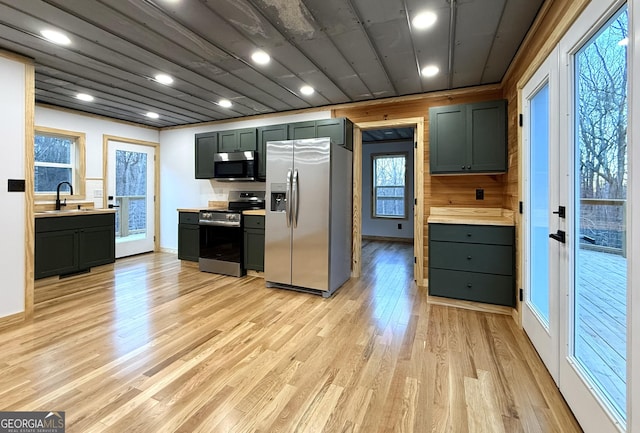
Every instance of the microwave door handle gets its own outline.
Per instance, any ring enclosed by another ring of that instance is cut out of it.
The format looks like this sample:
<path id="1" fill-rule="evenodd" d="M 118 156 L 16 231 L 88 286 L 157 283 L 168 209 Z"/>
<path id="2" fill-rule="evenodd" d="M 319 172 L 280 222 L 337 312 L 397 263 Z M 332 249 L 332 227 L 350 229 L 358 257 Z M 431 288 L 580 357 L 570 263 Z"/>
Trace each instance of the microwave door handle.
<path id="1" fill-rule="evenodd" d="M 293 193 L 292 214 L 293 227 L 296 228 L 298 220 L 299 198 L 299 187 L 298 174 L 298 170 L 296 169 L 293 174 L 292 187 Z"/>
<path id="2" fill-rule="evenodd" d="M 286 185 L 285 204 L 285 215 L 287 227 L 291 227 L 291 189 L 292 171 L 290 168 L 287 173 Z"/>

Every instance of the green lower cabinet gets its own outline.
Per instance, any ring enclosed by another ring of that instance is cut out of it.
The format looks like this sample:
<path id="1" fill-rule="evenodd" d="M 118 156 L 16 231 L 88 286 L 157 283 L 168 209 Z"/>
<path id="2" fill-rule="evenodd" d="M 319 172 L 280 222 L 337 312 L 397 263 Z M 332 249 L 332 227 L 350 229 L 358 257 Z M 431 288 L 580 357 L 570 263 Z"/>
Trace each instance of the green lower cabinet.
<path id="1" fill-rule="evenodd" d="M 178 239 L 178 258 L 182 260 L 198 262 L 199 258 L 199 252 L 200 232 L 198 223 L 199 215 L 197 212 L 179 212 Z"/>
<path id="2" fill-rule="evenodd" d="M 35 238 L 35 279 L 57 275 L 61 275 L 76 272 L 79 268 L 79 263 L 78 240 L 77 230 L 62 230 L 40 233 L 36 233 Z"/>
<path id="3" fill-rule="evenodd" d="M 62 216 L 36 219 L 35 226 L 35 268 L 34 275 L 35 279 L 43 278 L 56 275 L 68 275 L 88 270 L 92 267 L 115 262 L 115 214 L 109 213 L 107 214 L 72 216 Z"/>
<path id="4" fill-rule="evenodd" d="M 515 227 L 505 226 L 472 225 L 456 224 L 429 224 L 429 295 L 515 307 Z"/>
<path id="5" fill-rule="evenodd" d="M 264 257 L 265 245 L 264 216 L 248 215 L 244 217 L 244 268 L 248 270 L 264 271 Z"/>

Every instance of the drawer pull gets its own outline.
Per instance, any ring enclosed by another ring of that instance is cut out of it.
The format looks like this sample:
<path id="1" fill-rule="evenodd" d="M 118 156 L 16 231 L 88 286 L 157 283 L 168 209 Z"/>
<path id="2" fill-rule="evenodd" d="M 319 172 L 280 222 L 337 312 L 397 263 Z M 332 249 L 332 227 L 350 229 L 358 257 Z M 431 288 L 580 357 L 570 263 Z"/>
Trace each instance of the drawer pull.
<path id="1" fill-rule="evenodd" d="M 472 256 L 468 256 L 467 259 L 467 260 L 471 260 L 472 258 Z"/>
<path id="2" fill-rule="evenodd" d="M 468 288 L 472 288 L 472 284 L 470 283 L 468 283 L 467 286 Z"/>
<path id="3" fill-rule="evenodd" d="M 472 234 L 471 233 L 467 233 L 467 237 L 472 237 Z"/>

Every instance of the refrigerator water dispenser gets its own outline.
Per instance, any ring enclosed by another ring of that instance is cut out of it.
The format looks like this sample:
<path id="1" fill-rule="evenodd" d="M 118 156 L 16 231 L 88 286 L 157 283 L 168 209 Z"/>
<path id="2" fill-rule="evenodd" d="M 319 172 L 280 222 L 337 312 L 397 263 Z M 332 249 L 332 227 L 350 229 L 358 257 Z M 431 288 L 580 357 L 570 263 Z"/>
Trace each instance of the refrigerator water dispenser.
<path id="1" fill-rule="evenodd" d="M 286 184 L 271 184 L 270 211 L 275 212 L 286 212 Z"/>

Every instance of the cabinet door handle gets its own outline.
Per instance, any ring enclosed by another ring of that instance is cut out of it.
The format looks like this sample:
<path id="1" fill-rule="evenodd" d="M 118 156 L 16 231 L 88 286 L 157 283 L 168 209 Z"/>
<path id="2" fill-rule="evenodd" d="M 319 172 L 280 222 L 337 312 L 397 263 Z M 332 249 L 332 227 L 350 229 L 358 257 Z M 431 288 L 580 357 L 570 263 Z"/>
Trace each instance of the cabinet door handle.
<path id="1" fill-rule="evenodd" d="M 469 165 L 465 168 L 470 169 L 471 169 L 471 166 Z"/>
<path id="2" fill-rule="evenodd" d="M 472 258 L 472 256 L 467 256 L 467 260 L 471 260 Z"/>
<path id="3" fill-rule="evenodd" d="M 464 164 L 463 166 L 462 164 L 461 169 L 463 169 L 464 171 L 465 167 Z"/>
<path id="4" fill-rule="evenodd" d="M 467 233 L 467 237 L 471 237 L 473 235 L 471 233 Z"/>
<path id="5" fill-rule="evenodd" d="M 467 286 L 468 288 L 472 288 L 472 284 L 470 283 L 468 283 Z"/>

